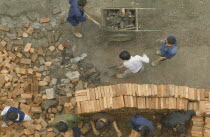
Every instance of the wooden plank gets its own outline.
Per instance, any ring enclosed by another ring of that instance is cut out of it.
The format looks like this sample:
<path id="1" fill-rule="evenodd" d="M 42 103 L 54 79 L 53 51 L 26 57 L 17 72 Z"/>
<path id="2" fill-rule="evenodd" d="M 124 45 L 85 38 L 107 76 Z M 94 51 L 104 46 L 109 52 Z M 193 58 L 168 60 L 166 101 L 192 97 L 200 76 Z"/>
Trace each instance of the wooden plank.
<path id="1" fill-rule="evenodd" d="M 203 101 L 205 100 L 205 89 L 199 89 L 200 91 L 200 100 Z"/>
<path id="2" fill-rule="evenodd" d="M 168 85 L 169 87 L 170 93 L 170 97 L 175 97 L 175 85 Z"/>
<path id="3" fill-rule="evenodd" d="M 201 96 L 201 92 L 198 88 L 197 90 L 197 94 L 196 92 L 197 99 L 199 102 L 201 98 L 200 94 Z"/>
<path id="4" fill-rule="evenodd" d="M 189 92 L 188 99 L 190 100 L 194 100 L 195 96 L 194 98 L 195 94 L 195 90 L 197 90 L 193 88 L 189 88 Z"/>
<path id="5" fill-rule="evenodd" d="M 96 98 L 95 92 L 93 88 L 90 88 L 89 91 L 90 96 L 90 100 L 95 100 Z"/>
<path id="6" fill-rule="evenodd" d="M 95 99 L 99 99 L 99 93 L 97 89 L 98 88 L 94 88 L 92 89 L 95 96 Z"/>
<path id="7" fill-rule="evenodd" d="M 146 105 L 146 101 L 145 97 L 137 97 L 137 107 L 140 109 L 145 109 Z"/>
<path id="8" fill-rule="evenodd" d="M 178 86 L 175 86 L 175 98 L 178 98 L 179 96 L 179 91 Z"/>
<path id="9" fill-rule="evenodd" d="M 137 96 L 138 89 L 138 85 L 136 84 L 132 84 L 132 86 L 133 96 Z"/>
<path id="10" fill-rule="evenodd" d="M 149 99 L 150 98 L 146 97 L 146 104 L 145 109 L 149 109 L 150 103 Z"/>
<path id="11" fill-rule="evenodd" d="M 90 100 L 91 99 L 90 96 L 90 89 L 87 89 L 87 99 Z"/>
<path id="12" fill-rule="evenodd" d="M 75 96 L 76 102 L 78 102 L 84 101 L 88 100 L 88 97 L 87 96 L 77 96 L 76 98 Z"/>
<path id="13" fill-rule="evenodd" d="M 137 85 L 137 95 L 138 97 L 142 96 L 141 91 L 141 86 L 139 85 Z"/>
<path id="14" fill-rule="evenodd" d="M 157 85 L 153 85 L 152 88 L 154 95 L 154 97 L 157 97 L 158 96 Z"/>
<path id="15" fill-rule="evenodd" d="M 99 100 L 100 106 L 100 110 L 104 110 L 104 103 L 102 98 L 100 99 Z"/>

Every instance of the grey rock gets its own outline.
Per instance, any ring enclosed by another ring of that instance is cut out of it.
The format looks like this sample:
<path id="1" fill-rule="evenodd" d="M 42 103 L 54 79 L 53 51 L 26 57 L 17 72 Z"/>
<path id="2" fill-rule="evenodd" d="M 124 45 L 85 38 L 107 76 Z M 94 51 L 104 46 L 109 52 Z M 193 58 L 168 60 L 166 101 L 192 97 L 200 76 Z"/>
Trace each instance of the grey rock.
<path id="1" fill-rule="evenodd" d="M 81 74 L 77 71 L 70 72 L 72 71 L 68 72 L 67 72 L 65 76 L 71 80 L 78 79 L 79 79 L 80 75 Z"/>
<path id="2" fill-rule="evenodd" d="M 56 78 L 52 78 L 51 83 L 54 85 L 58 84 L 57 83 L 57 79 Z"/>
<path id="3" fill-rule="evenodd" d="M 41 107 L 46 110 L 52 107 L 54 107 L 58 105 L 58 101 L 56 100 L 46 100 L 42 102 Z"/>
<path id="4" fill-rule="evenodd" d="M 78 66 L 76 64 L 72 64 L 71 68 L 75 70 L 76 70 Z"/>
<path id="5" fill-rule="evenodd" d="M 97 72 L 96 68 L 93 68 L 89 70 L 89 73 L 93 73 Z"/>
<path id="6" fill-rule="evenodd" d="M 12 40 L 13 40 L 17 39 L 16 34 L 7 34 L 8 37 Z"/>
<path id="7" fill-rule="evenodd" d="M 54 41 L 57 42 L 61 34 L 59 32 L 55 32 L 54 37 Z"/>
<path id="8" fill-rule="evenodd" d="M 45 71 L 45 66 L 43 65 L 39 67 L 39 72 L 41 72 Z"/>
<path id="9" fill-rule="evenodd" d="M 54 99 L 55 97 L 55 92 L 53 88 L 49 88 L 51 89 L 46 89 L 47 99 Z"/>
<path id="10" fill-rule="evenodd" d="M 12 45 L 14 44 L 10 43 L 7 43 L 6 49 L 10 51 L 11 49 L 12 51 Z"/>
<path id="11" fill-rule="evenodd" d="M 23 45 L 23 40 L 14 40 L 12 43 L 15 45 Z"/>
<path id="12" fill-rule="evenodd" d="M 72 97 L 72 95 L 73 97 L 72 92 L 69 92 L 67 93 L 66 94 L 67 97 Z"/>
<path id="13" fill-rule="evenodd" d="M 52 11 L 52 12 L 54 15 L 60 13 L 61 11 L 61 9 L 59 8 L 54 8 Z"/>
<path id="14" fill-rule="evenodd" d="M 45 63 L 45 59 L 43 57 L 39 57 L 39 61 L 40 65 L 43 65 Z"/>
<path id="15" fill-rule="evenodd" d="M 74 88 L 77 90 L 83 90 L 84 89 L 83 82 L 81 80 L 76 84 L 78 85 Z"/>
<path id="16" fill-rule="evenodd" d="M 77 63 L 78 62 L 86 58 L 87 57 L 87 53 L 83 53 L 82 55 L 81 53 L 81 56 L 76 57 L 72 59 L 71 58 L 71 62 Z"/>
<path id="17" fill-rule="evenodd" d="M 33 48 L 37 48 L 42 47 L 42 48 L 45 47 L 46 48 L 50 46 L 48 46 L 48 42 L 47 38 L 44 38 L 40 39 L 32 39 L 31 44 L 32 42 Z"/>
<path id="18" fill-rule="evenodd" d="M 37 19 L 37 17 L 35 15 L 31 14 L 27 14 L 27 18 L 32 21 L 38 20 Z"/>
<path id="19" fill-rule="evenodd" d="M 60 131 L 58 129 L 54 128 L 53 131 L 56 135 L 57 137 L 60 133 Z"/>
<path id="20" fill-rule="evenodd" d="M 70 82 L 70 80 L 68 79 L 61 79 L 61 84 L 69 84 Z"/>
<path id="21" fill-rule="evenodd" d="M 52 31 L 53 29 L 53 28 L 50 24 L 46 24 L 46 25 L 45 29 L 49 31 Z"/>

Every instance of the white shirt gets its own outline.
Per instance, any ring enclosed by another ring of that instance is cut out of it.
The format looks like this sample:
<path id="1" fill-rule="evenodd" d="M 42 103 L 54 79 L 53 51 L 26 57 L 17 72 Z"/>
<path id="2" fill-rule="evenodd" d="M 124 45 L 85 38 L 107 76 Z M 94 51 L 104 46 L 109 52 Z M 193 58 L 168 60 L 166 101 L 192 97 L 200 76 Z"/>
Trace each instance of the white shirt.
<path id="1" fill-rule="evenodd" d="M 7 107 L 5 107 L 3 111 L 1 113 L 2 116 L 7 114 L 7 113 L 10 108 L 8 105 Z M 25 114 L 23 122 L 24 121 L 31 121 L 31 117 L 29 115 Z M 20 117 L 18 113 L 18 118 L 14 121 L 18 121 Z"/>
<path id="2" fill-rule="evenodd" d="M 132 55 L 130 59 L 123 62 L 123 65 L 133 73 L 137 73 L 142 67 L 143 65 L 143 61 L 145 63 L 149 63 L 149 59 L 145 54 L 143 57 L 138 55 L 137 55 L 133 57 Z"/>

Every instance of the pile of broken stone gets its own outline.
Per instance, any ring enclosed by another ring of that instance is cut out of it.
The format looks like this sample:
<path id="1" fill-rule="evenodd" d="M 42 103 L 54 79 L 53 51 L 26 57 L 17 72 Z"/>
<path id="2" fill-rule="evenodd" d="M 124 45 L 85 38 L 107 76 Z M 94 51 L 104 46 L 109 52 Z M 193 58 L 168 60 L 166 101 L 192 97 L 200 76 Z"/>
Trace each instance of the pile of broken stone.
<path id="1" fill-rule="evenodd" d="M 11 123 L 7 128 L 0 127 L 0 136 L 42 136 L 48 136 L 50 137 L 60 135 L 59 131 L 53 128 L 48 126 L 55 117 L 63 113 L 74 113 L 76 102 L 74 96 L 75 90 L 80 90 L 90 86 L 93 87 L 100 83 L 99 72 L 94 67 L 93 65 L 82 62 L 87 56 L 86 52 L 76 57 L 62 57 L 62 52 L 73 52 L 72 47 L 69 42 L 61 41 L 62 33 L 58 31 L 53 31 L 53 28 L 49 28 L 51 19 L 49 17 L 45 18 L 39 18 L 39 24 L 45 24 L 45 28 L 57 33 L 47 33 L 50 35 L 46 35 L 41 31 L 42 28 L 37 29 L 30 26 L 30 22 L 23 24 L 23 27 L 14 28 L 10 28 L 0 25 L 0 110 L 2 111 L 5 106 L 11 106 L 19 108 L 24 112 L 32 117 L 32 122 L 24 122 L 20 125 Z M 44 46 L 40 45 L 36 46 L 38 40 L 43 38 L 47 38 L 47 41 L 41 42 Z M 53 10 L 53 14 L 59 13 L 59 9 Z M 63 71 L 64 75 L 59 75 L 59 71 Z M 61 65 L 65 59 L 65 65 Z M 31 20 L 36 21 L 32 17 Z M 67 131 L 66 136 L 69 134 Z"/>

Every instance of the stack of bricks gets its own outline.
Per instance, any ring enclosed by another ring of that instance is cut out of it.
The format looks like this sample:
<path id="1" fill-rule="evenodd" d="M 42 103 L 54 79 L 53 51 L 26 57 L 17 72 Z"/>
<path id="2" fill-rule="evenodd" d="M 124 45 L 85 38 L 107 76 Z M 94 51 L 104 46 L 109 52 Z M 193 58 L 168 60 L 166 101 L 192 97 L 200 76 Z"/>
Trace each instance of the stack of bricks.
<path id="1" fill-rule="evenodd" d="M 192 137 L 202 137 L 203 136 L 204 126 L 204 117 L 200 116 L 193 116 L 192 119 L 193 125 L 192 126 L 192 130 L 191 131 Z"/>
<path id="2" fill-rule="evenodd" d="M 204 137 L 210 137 L 210 117 L 206 117 L 205 120 L 204 134 Z"/>
<path id="3" fill-rule="evenodd" d="M 116 84 L 118 85 L 105 86 L 84 90 L 76 91 L 75 97 L 76 97 L 78 113 L 90 113 L 97 112 L 108 109 L 116 109 L 126 107 L 132 107 L 142 109 L 163 109 L 186 110 L 193 110 L 198 111 L 201 107 L 201 109 L 206 111 L 205 105 L 209 100 L 209 96 L 205 96 L 205 90 L 201 89 L 190 88 L 185 86 L 165 85 L 161 85 L 145 84 L 141 85 L 135 84 Z"/>

